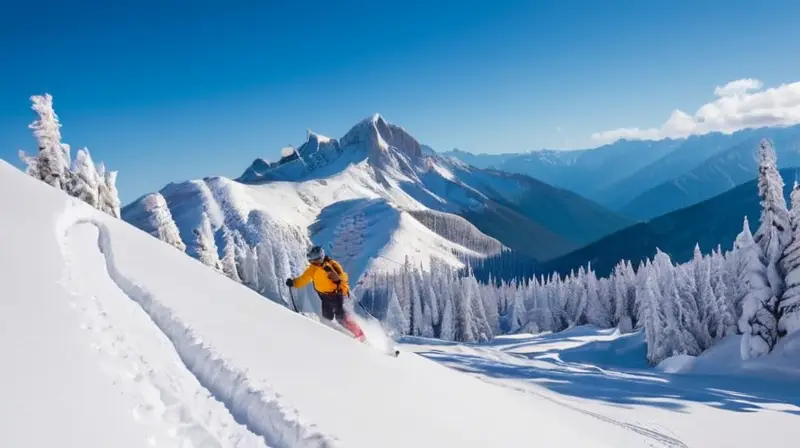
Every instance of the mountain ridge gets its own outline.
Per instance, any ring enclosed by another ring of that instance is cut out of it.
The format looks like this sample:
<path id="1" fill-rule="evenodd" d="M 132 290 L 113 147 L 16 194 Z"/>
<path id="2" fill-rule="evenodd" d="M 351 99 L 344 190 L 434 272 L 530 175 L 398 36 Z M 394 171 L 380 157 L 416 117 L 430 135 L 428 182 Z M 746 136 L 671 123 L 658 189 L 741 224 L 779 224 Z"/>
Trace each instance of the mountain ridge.
<path id="1" fill-rule="evenodd" d="M 644 258 L 653 258 L 657 248 L 669 255 L 672 260 L 679 263 L 685 262 L 692 258 L 695 245 L 699 245 L 703 253 L 709 252 L 720 244 L 723 251 L 728 249 L 742 228 L 744 217 L 749 221 L 752 232 L 760 216 L 760 199 L 758 195 L 757 178 L 725 192 L 696 204 L 671 212 L 648 221 L 638 223 L 561 257 L 543 263 L 535 268 L 537 275 L 557 272 L 564 275 L 590 263 L 600 277 L 607 275 L 620 260 L 630 260 L 634 265 Z M 800 170 L 800 166 L 781 169 L 780 174 L 784 181 L 784 197 L 788 204 L 792 183 L 787 180 L 793 179 Z"/>
<path id="2" fill-rule="evenodd" d="M 481 167 L 490 166 L 505 171 L 526 174 L 560 188 L 565 188 L 633 220 L 646 220 L 706 199 L 754 178 L 755 168 L 755 152 L 760 138 L 765 137 L 775 140 L 775 147 L 782 167 L 793 166 L 800 162 L 800 125 L 789 126 L 749 128 L 730 133 L 713 132 L 676 139 L 648 140 L 621 140 L 594 148 L 565 151 L 541 150 L 518 153 L 494 154 L 471 154 L 458 150 L 443 152 Z"/>

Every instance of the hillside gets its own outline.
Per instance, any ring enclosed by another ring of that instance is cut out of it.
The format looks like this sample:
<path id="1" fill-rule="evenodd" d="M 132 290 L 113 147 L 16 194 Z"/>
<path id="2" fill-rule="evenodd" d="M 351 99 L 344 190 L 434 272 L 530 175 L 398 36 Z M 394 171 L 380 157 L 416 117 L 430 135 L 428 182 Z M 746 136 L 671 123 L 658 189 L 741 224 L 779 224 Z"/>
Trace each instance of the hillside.
<path id="1" fill-rule="evenodd" d="M 282 297 L 283 279 L 303 268 L 306 248 L 312 243 L 322 245 L 343 264 L 354 279 L 371 270 L 394 269 L 408 258 L 414 265 L 427 265 L 433 255 L 454 266 L 462 266 L 465 259 L 475 260 L 498 253 L 504 246 L 520 251 L 539 261 L 554 258 L 631 224 L 627 220 L 579 196 L 525 176 L 475 168 L 451 158 L 425 154 L 417 141 L 406 131 L 376 115 L 357 123 L 339 140 L 309 132 L 305 142 L 295 150 L 287 147 L 281 160 L 271 163 L 258 159 L 236 180 L 218 177 L 169 184 L 158 192 L 143 196 L 122 209 L 122 218 L 154 236 L 177 235 L 174 245 L 211 266 L 269 296 Z M 433 212 L 439 213 L 435 222 L 426 216 Z M 311 295 L 299 300 L 314 303 Z"/>
<path id="2" fill-rule="evenodd" d="M 529 421 L 547 422 L 535 439 L 550 446 L 646 446 L 632 433 L 554 403 L 504 390 L 408 352 L 395 359 L 261 297 L 160 241 L 22 173 L 5 162 L 0 162 L 0 189 L 16 192 L 6 198 L 1 219 L 0 249 L 15 256 L 0 269 L 0 317 L 5 336 L 0 343 L 7 366 L 0 374 L 0 387 L 6 406 L 0 424 L 0 442 L 5 446 L 121 447 L 166 446 L 262 447 L 305 447 L 512 446 L 530 438 Z M 504 414 L 502 427 L 491 424 L 500 409 Z"/>
<path id="3" fill-rule="evenodd" d="M 699 244 L 701 251 L 706 254 L 720 244 L 726 251 L 742 229 L 743 220 L 746 215 L 753 232 L 760 215 L 760 201 L 756 179 L 752 180 L 719 195 L 689 207 L 681 209 L 642 223 L 638 223 L 564 256 L 539 265 L 536 272 L 547 274 L 554 271 L 565 274 L 591 262 L 599 277 L 607 275 L 620 260 L 630 260 L 636 265 L 641 259 L 654 257 L 657 248 L 668 254 L 673 261 L 681 263 L 691 259 L 695 245 Z M 797 169 L 782 169 L 780 173 L 785 182 L 784 193 L 787 202 Z"/>
<path id="4" fill-rule="evenodd" d="M 737 138 L 736 144 L 723 151 L 719 152 L 692 170 L 684 174 L 641 193 L 619 209 L 620 213 L 641 220 L 647 220 L 697 203 L 756 178 L 758 141 L 762 138 L 772 138 L 779 162 L 779 167 L 787 167 L 800 166 L 800 125 L 786 128 L 762 128 L 755 130 L 741 131 L 732 135 L 731 139 Z"/>
<path id="5" fill-rule="evenodd" d="M 439 447 L 525 446 L 533 443 L 553 447 L 684 448 L 690 446 L 746 447 L 758 443 L 778 444 L 791 436 L 800 404 L 797 382 L 797 345 L 788 337 L 769 355 L 745 363 L 738 359 L 738 335 L 696 358 L 672 360 L 654 369 L 644 365 L 644 336 L 578 326 L 561 334 L 503 336 L 488 344 L 462 344 L 425 338 L 405 338 L 399 358 L 390 357 L 271 301 L 213 271 L 165 243 L 38 181 L 0 160 L 0 188 L 9 192 L 1 219 L 0 248 L 9 255 L 0 270 L 0 325 L 5 335 L 0 344 L 7 366 L 0 374 L 0 389 L 6 406 L 0 424 L 2 446 L 117 447 L 169 446 L 234 448 Z M 380 341 L 381 328 L 362 321 L 373 341 Z"/>

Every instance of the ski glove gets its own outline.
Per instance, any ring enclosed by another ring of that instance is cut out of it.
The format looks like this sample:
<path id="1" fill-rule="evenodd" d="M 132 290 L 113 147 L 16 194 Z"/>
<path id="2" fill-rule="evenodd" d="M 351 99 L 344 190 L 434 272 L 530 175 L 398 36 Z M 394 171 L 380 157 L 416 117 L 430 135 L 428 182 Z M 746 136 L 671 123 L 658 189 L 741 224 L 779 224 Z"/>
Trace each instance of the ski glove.
<path id="1" fill-rule="evenodd" d="M 286 285 L 289 287 L 293 287 L 294 283 L 294 282 L 292 278 L 288 278 L 286 281 Z"/>

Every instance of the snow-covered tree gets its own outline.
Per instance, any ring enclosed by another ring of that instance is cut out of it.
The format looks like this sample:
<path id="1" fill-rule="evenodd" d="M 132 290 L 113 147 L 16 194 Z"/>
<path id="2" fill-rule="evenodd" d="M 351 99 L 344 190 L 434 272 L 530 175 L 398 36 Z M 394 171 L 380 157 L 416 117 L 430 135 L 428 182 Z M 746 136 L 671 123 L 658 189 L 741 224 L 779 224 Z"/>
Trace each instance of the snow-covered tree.
<path id="1" fill-rule="evenodd" d="M 228 227 L 223 226 L 220 233 L 222 256 L 220 259 L 222 270 L 225 275 L 237 282 L 241 282 L 242 280 L 239 274 L 239 270 L 236 263 L 237 257 L 237 244 L 232 232 Z M 241 254 L 241 249 L 238 250 Z"/>
<path id="2" fill-rule="evenodd" d="M 38 143 L 38 154 L 34 156 L 27 156 L 24 152 L 20 152 L 20 156 L 27 165 L 27 173 L 56 188 L 67 191 L 70 180 L 70 147 L 61 141 L 60 129 L 62 125 L 53 107 L 53 97 L 47 93 L 43 95 L 34 95 L 30 97 L 33 104 L 32 109 L 38 114 L 38 118 L 28 126 L 33 131 Z"/>
<path id="3" fill-rule="evenodd" d="M 783 294 L 778 307 L 779 318 L 778 323 L 778 330 L 782 335 L 792 333 L 800 329 L 800 185 L 796 180 L 790 197 L 791 201 L 790 222 L 792 237 L 783 254 L 782 264 L 786 273 L 785 280 L 786 289 Z"/>
<path id="4" fill-rule="evenodd" d="M 746 215 L 743 220 L 743 229 L 737 236 L 734 242 L 733 250 L 726 256 L 726 260 L 731 281 L 731 287 L 729 293 L 730 300 L 734 310 L 734 316 L 738 319 L 743 313 L 743 301 L 748 292 L 749 284 L 747 281 L 749 275 L 748 270 L 748 265 L 759 258 L 758 254 L 753 252 L 758 250 L 755 244 Z M 737 326 L 737 332 L 741 331 Z"/>
<path id="5" fill-rule="evenodd" d="M 107 171 L 103 163 L 100 163 L 98 170 L 98 174 L 101 179 L 99 183 L 98 194 L 99 199 L 98 204 L 98 208 L 102 211 L 114 217 L 120 218 L 120 201 L 118 192 L 116 186 L 117 171 Z"/>
<path id="6" fill-rule="evenodd" d="M 783 194 L 784 183 L 778 171 L 774 149 L 768 140 L 762 140 L 760 145 L 758 190 L 761 201 L 761 209 L 760 226 L 753 238 L 760 251 L 759 262 L 763 268 L 752 272 L 759 279 L 751 279 L 751 284 L 760 285 L 747 294 L 740 323 L 740 328 L 744 335 L 742 339 L 742 355 L 744 359 L 760 356 L 771 351 L 778 339 L 778 302 L 784 291 L 784 277 L 781 261 L 783 253 L 791 238 L 791 232 L 789 214 Z"/>
<path id="7" fill-rule="evenodd" d="M 710 263 L 710 282 L 715 302 L 713 308 L 716 316 L 714 320 L 717 323 L 715 328 L 708 328 L 716 342 L 731 334 L 735 334 L 736 324 L 735 312 L 732 302 L 729 297 L 730 293 L 730 283 L 724 257 L 720 248 L 719 248 L 712 253 Z"/>
<path id="8" fill-rule="evenodd" d="M 105 180 L 100 177 L 89 153 L 88 149 L 84 148 L 78 150 L 72 164 L 72 168 L 73 174 L 70 179 L 70 183 L 67 190 L 74 196 L 82 200 L 93 207 L 98 208 L 99 204 L 99 184 Z"/>
<path id="9" fill-rule="evenodd" d="M 456 340 L 456 317 L 455 315 L 456 311 L 452 295 L 446 295 L 442 307 L 442 313 L 439 337 L 445 340 Z"/>
<path id="10" fill-rule="evenodd" d="M 38 153 L 31 156 L 20 150 L 19 156 L 26 165 L 26 173 L 48 184 L 84 201 L 88 204 L 117 218 L 120 218 L 120 202 L 116 184 L 117 171 L 106 172 L 104 165 L 94 166 L 88 150 L 84 148 L 77 152 L 75 160 L 71 159 L 70 146 L 62 141 L 60 129 L 62 126 L 54 109 L 52 96 L 47 93 L 43 95 L 35 95 L 30 98 L 33 104 L 32 108 L 39 117 L 29 125 L 38 143 Z"/>
<path id="11" fill-rule="evenodd" d="M 201 216 L 201 220 L 197 228 L 193 229 L 193 233 L 195 237 L 193 244 L 188 246 L 188 253 L 206 265 L 218 271 L 222 272 L 222 267 L 214 237 L 214 233 L 208 216 L 204 211 Z M 263 264 L 262 253 L 259 253 L 259 265 Z"/>
<path id="12" fill-rule="evenodd" d="M 140 225 L 142 229 L 159 239 L 175 247 L 181 251 L 186 251 L 186 246 L 180 236 L 179 231 L 168 206 L 162 194 L 156 192 L 147 195 L 141 199 L 142 210 L 146 217 Z M 79 155 L 76 160 L 80 159 Z"/>

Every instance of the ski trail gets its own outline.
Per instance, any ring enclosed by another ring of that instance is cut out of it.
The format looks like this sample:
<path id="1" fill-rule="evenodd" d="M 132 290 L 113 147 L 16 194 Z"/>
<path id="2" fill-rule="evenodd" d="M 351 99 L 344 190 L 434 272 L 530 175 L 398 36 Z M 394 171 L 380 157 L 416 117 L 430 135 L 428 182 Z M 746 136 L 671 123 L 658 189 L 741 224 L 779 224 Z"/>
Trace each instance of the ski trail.
<path id="1" fill-rule="evenodd" d="M 579 406 L 556 398 L 548 394 L 542 393 L 527 387 L 513 384 L 498 379 L 494 379 L 478 373 L 467 373 L 487 383 L 495 385 L 519 392 L 535 396 L 558 405 L 613 425 L 617 426 L 644 436 L 658 443 L 662 446 L 673 447 L 688 448 L 688 445 L 681 440 L 653 429 L 625 421 L 620 420 L 595 412 L 582 408 Z M 511 354 L 489 348 L 484 350 L 475 350 L 481 357 L 486 358 L 492 357 L 499 360 L 509 356 L 517 359 L 517 357 Z M 424 355 L 428 358 L 438 362 L 442 362 L 435 356 Z M 441 364 L 453 369 L 446 361 Z M 524 362 L 525 358 L 518 358 Z"/>
<path id="2" fill-rule="evenodd" d="M 72 248 L 97 238 L 96 228 L 91 226 L 70 227 L 60 246 L 67 262 L 62 283 L 74 298 L 69 304 L 83 315 L 82 328 L 92 334 L 91 347 L 96 354 L 101 369 L 106 372 L 123 395 L 131 402 L 129 411 L 134 420 L 148 428 L 147 444 L 158 446 L 221 448 L 225 446 L 241 448 L 262 448 L 266 446 L 263 439 L 237 424 L 222 404 L 211 398 L 194 377 L 182 365 L 168 341 L 149 330 L 151 325 L 148 317 L 120 292 L 108 277 L 97 279 L 96 270 L 104 267 L 103 255 L 98 252 L 76 251 Z"/>
<path id="3" fill-rule="evenodd" d="M 536 391 L 529 389 L 504 383 L 492 381 L 479 376 L 484 381 L 520 392 L 530 394 L 564 407 L 602 421 L 611 424 L 621 427 L 627 430 L 632 431 L 661 443 L 664 446 L 685 448 L 689 448 L 683 441 L 655 430 L 651 429 L 628 422 L 618 420 L 577 406 Z"/>
<path id="4" fill-rule="evenodd" d="M 161 304 L 145 289 L 132 281 L 120 272 L 116 264 L 109 231 L 105 224 L 75 207 L 69 207 L 59 219 L 56 229 L 62 247 L 68 247 L 67 234 L 72 228 L 84 225 L 94 226 L 98 230 L 97 247 L 103 256 L 108 276 L 120 291 L 144 311 L 170 342 L 185 367 L 208 393 L 228 410 L 231 416 L 253 434 L 263 438 L 271 447 L 280 448 L 301 447 L 318 448 L 331 448 L 339 446 L 335 439 L 319 431 L 314 425 L 302 420 L 297 412 L 282 402 L 280 396 L 262 383 L 252 386 L 245 373 L 238 371 L 202 342 L 186 324 L 180 321 L 171 310 Z M 164 416 L 168 406 L 173 404 L 173 397 L 163 391 L 150 389 L 151 393 L 143 401 L 148 404 L 134 413 L 140 418 L 147 418 L 155 413 Z M 134 381 L 142 381 L 142 372 L 129 370 L 117 373 Z M 100 338 L 106 342 L 107 355 L 114 356 L 117 338 Z M 100 307 L 88 312 L 102 321 L 105 317 Z M 107 326 L 86 326 L 102 331 L 108 330 Z M 159 405 L 158 396 L 165 398 Z M 155 387 L 156 382 L 147 385 Z M 147 391 L 147 387 L 139 390 Z"/>

